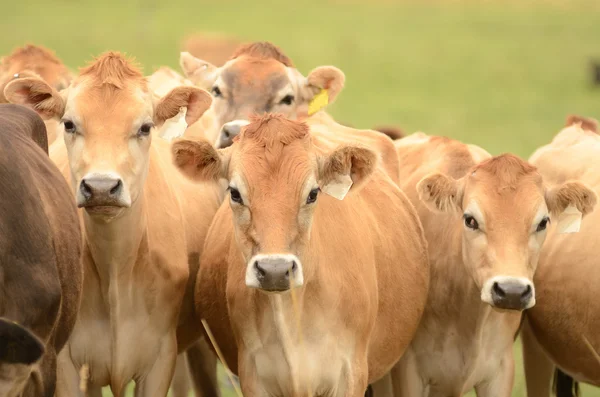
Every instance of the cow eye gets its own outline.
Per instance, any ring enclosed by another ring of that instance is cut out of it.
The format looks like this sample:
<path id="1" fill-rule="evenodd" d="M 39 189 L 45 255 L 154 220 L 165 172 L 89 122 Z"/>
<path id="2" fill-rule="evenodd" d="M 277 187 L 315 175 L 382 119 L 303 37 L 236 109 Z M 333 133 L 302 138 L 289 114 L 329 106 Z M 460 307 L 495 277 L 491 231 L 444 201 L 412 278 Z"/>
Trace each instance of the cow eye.
<path id="1" fill-rule="evenodd" d="M 280 104 L 285 105 L 290 105 L 292 104 L 294 100 L 294 96 L 292 95 L 286 95 L 280 102 Z"/>
<path id="2" fill-rule="evenodd" d="M 139 136 L 148 136 L 150 133 L 153 126 L 153 124 L 151 123 L 146 123 L 142 125 L 139 130 L 138 133 Z"/>
<path id="3" fill-rule="evenodd" d="M 215 97 L 219 97 L 222 96 L 222 93 L 218 86 L 214 86 L 211 91 L 212 93 Z"/>
<path id="4" fill-rule="evenodd" d="M 542 219 L 542 220 L 538 225 L 536 232 L 540 232 L 546 229 L 550 221 L 548 217 L 546 217 Z"/>
<path id="5" fill-rule="evenodd" d="M 240 193 L 238 189 L 231 187 L 230 188 L 230 196 L 232 201 L 237 203 L 239 204 L 243 204 L 243 200 Z"/>
<path id="6" fill-rule="evenodd" d="M 464 216 L 464 220 L 465 226 L 473 230 L 478 230 L 479 228 L 478 222 L 477 222 L 473 216 L 466 214 Z"/>
<path id="7" fill-rule="evenodd" d="M 318 196 L 319 190 L 319 188 L 314 188 L 316 189 L 311 190 L 307 198 L 306 203 L 306 204 L 310 204 L 316 202 Z"/>
<path id="8" fill-rule="evenodd" d="M 64 128 L 65 128 L 65 132 L 70 133 L 74 133 L 76 132 L 76 128 L 74 123 L 70 120 L 63 120 Z"/>

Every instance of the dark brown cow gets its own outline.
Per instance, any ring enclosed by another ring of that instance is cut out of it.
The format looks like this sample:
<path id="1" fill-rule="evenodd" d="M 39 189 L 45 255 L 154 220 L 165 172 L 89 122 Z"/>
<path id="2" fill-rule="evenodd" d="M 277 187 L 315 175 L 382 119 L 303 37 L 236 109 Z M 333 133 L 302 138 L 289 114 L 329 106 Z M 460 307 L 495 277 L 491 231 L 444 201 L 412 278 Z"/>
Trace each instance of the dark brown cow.
<path id="1" fill-rule="evenodd" d="M 56 356 L 65 344 L 73 328 L 80 302 L 82 281 L 80 228 L 74 200 L 66 181 L 48 157 L 44 123 L 35 112 L 19 105 L 0 105 L 0 235 L 0 319 L 0 395 L 4 397 L 53 396 L 56 382 Z"/>

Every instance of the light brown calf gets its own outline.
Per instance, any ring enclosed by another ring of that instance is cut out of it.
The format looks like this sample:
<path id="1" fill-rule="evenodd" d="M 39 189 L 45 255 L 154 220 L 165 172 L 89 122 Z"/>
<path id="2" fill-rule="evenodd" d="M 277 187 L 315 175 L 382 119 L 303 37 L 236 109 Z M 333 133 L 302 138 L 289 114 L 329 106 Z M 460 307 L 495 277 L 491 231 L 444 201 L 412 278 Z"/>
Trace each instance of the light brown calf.
<path id="1" fill-rule="evenodd" d="M 71 81 L 73 76 L 70 71 L 54 53 L 43 47 L 29 44 L 22 47 L 17 48 L 9 55 L 0 59 L 0 103 L 6 103 L 8 102 L 4 94 L 4 88 L 8 83 L 17 78 L 39 77 L 55 89 L 59 91 L 67 87 Z M 48 143 L 51 144 L 57 139 L 59 124 L 57 120 L 45 120 L 46 127 L 48 138 Z"/>
<path id="2" fill-rule="evenodd" d="M 363 397 L 368 384 L 384 376 L 399 358 L 409 343 L 418 324 L 427 294 L 429 275 L 425 243 L 416 213 L 404 195 L 376 165 L 377 155 L 364 147 L 343 145 L 331 151 L 331 143 L 317 133 L 310 135 L 308 125 L 277 115 L 266 115 L 253 121 L 243 129 L 233 146 L 217 151 L 210 145 L 181 140 L 173 145 L 174 158 L 179 168 L 192 179 L 202 181 L 225 178 L 229 181 L 230 199 L 222 205 L 211 227 L 197 282 L 197 309 L 207 320 L 230 365 L 239 375 L 245 397 L 279 395 L 321 395 Z M 352 184 L 348 196 L 344 197 L 348 181 Z"/>
<path id="3" fill-rule="evenodd" d="M 211 220 L 222 199 L 222 193 L 212 185 L 193 185 L 173 167 L 168 142 L 153 136 L 152 131 L 177 114 L 180 107 L 187 107 L 187 124 L 195 122 L 211 104 L 209 93 L 194 87 L 177 87 L 156 102 L 139 70 L 121 54 L 111 52 L 102 55 L 82 71 L 62 94 L 41 80 L 31 78 L 14 80 L 5 89 L 9 101 L 29 105 L 44 117 L 60 119 L 65 136 L 65 145 L 54 145 L 50 155 L 71 185 L 79 207 L 84 237 L 84 294 L 76 325 L 68 344 L 59 357 L 58 397 L 79 396 L 79 370 L 86 363 L 89 367 L 91 392 L 99 394 L 99 387 L 109 384 L 115 396 L 122 396 L 126 384 L 132 379 L 136 381 L 136 397 L 166 396 L 173 372 L 176 355 L 197 339 L 201 331 L 195 318 L 192 295 L 204 239 Z"/>
<path id="4" fill-rule="evenodd" d="M 595 297 L 600 281 L 598 259 L 600 212 L 596 210 L 589 215 L 582 224 L 580 232 L 575 234 L 560 234 L 552 227 L 540 256 L 539 265 L 534 279 L 537 287 L 538 302 L 535 307 L 527 311 L 527 320 L 523 332 L 523 346 L 528 396 L 547 397 L 551 395 L 552 376 L 555 368 L 561 369 L 557 379 L 558 397 L 571 396 L 573 380 L 600 386 L 600 365 L 594 352 L 600 351 L 600 316 L 600 304 Z M 568 118 L 566 127 L 556 135 L 552 142 L 538 149 L 531 157 L 530 161 L 537 166 L 545 181 L 556 184 L 574 180 L 583 181 L 598 194 L 600 187 L 600 138 L 595 120 L 573 116 Z M 594 200 L 595 194 L 590 192 L 589 201 Z"/>
<path id="5" fill-rule="evenodd" d="M 594 193 L 578 182 L 547 186 L 535 167 L 511 154 L 492 157 L 479 148 L 442 137 L 433 137 L 420 133 L 396 141 L 400 158 L 401 187 L 417 208 L 427 238 L 432 277 L 429 297 L 422 322 L 410 347 L 394 371 L 394 392 L 399 396 L 459 397 L 474 387 L 479 397 L 510 397 L 513 385 L 514 367 L 512 345 L 520 323 L 522 310 L 533 307 L 536 301 L 536 292 L 532 280 L 550 221 L 555 222 L 568 204 L 575 205 L 586 214 L 594 204 Z"/>

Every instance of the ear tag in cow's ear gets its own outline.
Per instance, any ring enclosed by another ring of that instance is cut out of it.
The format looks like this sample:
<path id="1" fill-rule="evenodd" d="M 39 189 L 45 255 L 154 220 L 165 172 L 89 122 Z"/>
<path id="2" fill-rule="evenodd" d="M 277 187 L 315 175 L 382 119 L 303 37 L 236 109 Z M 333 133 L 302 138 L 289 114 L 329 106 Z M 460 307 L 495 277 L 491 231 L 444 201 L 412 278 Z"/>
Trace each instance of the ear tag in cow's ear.
<path id="1" fill-rule="evenodd" d="M 318 94 L 313 97 L 309 104 L 308 111 L 308 115 L 310 116 L 314 114 L 327 106 L 329 101 L 328 89 L 322 89 Z"/>
<path id="2" fill-rule="evenodd" d="M 187 107 L 181 107 L 178 114 L 171 118 L 166 120 L 162 126 L 161 125 L 159 136 L 165 140 L 170 141 L 176 138 L 183 136 L 188 126 L 185 119 L 187 111 Z"/>
<path id="3" fill-rule="evenodd" d="M 347 194 L 353 183 L 351 177 L 348 175 L 342 175 L 337 178 L 321 188 L 324 193 L 329 195 L 339 200 L 343 200 Z"/>
<path id="4" fill-rule="evenodd" d="M 557 228 L 559 234 L 570 233 L 575 233 L 579 232 L 581 224 L 582 217 L 582 213 L 578 209 L 572 205 L 570 205 L 559 215 L 558 220 Z"/>

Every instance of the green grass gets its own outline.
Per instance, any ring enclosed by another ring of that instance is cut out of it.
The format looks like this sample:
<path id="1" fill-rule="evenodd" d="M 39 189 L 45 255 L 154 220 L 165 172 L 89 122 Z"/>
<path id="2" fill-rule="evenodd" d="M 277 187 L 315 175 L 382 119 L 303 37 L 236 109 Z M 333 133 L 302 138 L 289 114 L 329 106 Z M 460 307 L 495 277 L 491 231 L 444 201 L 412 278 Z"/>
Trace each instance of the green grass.
<path id="1" fill-rule="evenodd" d="M 562 125 L 567 114 L 574 113 L 600 118 L 600 89 L 592 89 L 589 80 L 589 60 L 600 57 L 600 4 L 597 0 L 453 1 L 417 1 L 317 0 L 288 2 L 263 0 L 181 1 L 140 0 L 134 1 L 104 0 L 29 0 L 26 5 L 14 1 L 0 0 L 4 18 L 0 26 L 0 53 L 6 53 L 27 41 L 42 44 L 54 49 L 69 66 L 76 67 L 105 50 L 121 50 L 136 56 L 148 73 L 161 64 L 177 68 L 181 36 L 196 31 L 220 31 L 234 34 L 248 40 L 270 40 L 283 47 L 303 73 L 322 64 L 334 64 L 346 72 L 347 84 L 338 101 L 331 108 L 333 115 L 342 122 L 362 127 L 393 123 L 408 131 L 422 130 L 429 133 L 445 135 L 478 144 L 494 154 L 508 151 L 527 157 L 537 147 L 549 141 Z M 519 363 L 514 396 L 524 396 L 522 370 Z M 593 396 L 593 390 L 584 389 L 584 395 Z"/>

